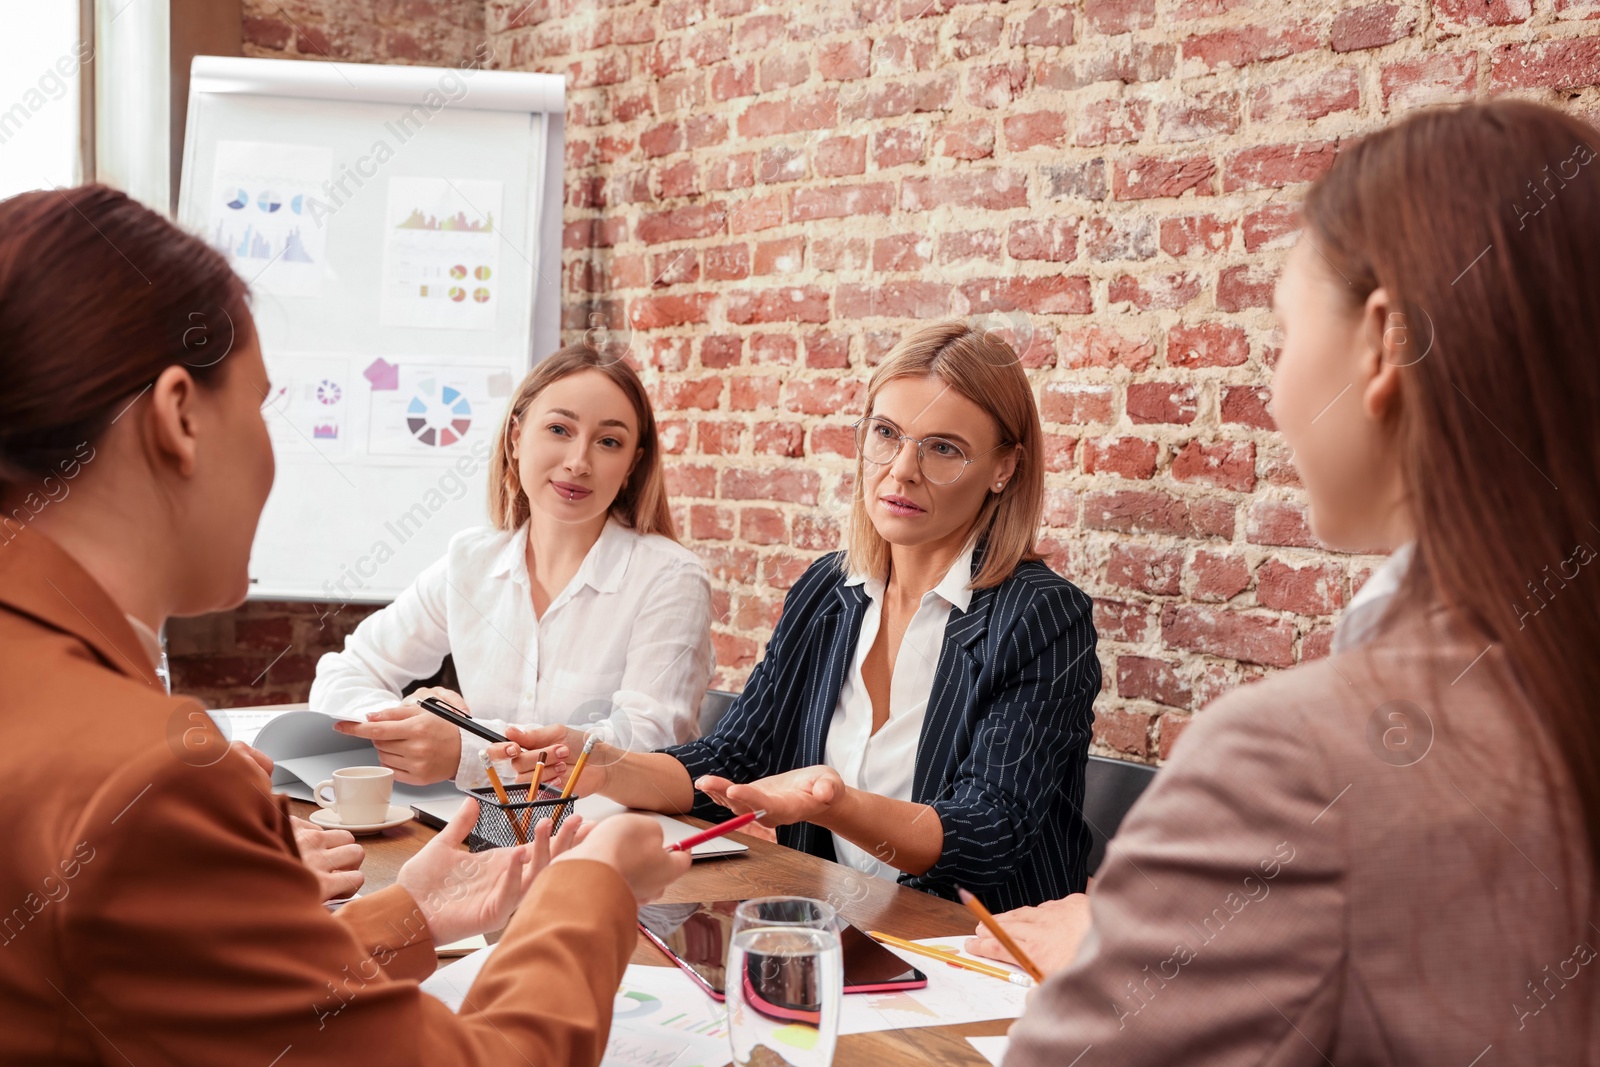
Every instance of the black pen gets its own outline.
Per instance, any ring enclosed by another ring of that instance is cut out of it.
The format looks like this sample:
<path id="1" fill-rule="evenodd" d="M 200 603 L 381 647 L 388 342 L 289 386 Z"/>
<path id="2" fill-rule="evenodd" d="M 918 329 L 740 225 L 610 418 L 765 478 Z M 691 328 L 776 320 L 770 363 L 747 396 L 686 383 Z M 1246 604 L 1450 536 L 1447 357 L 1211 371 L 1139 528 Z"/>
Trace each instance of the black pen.
<path id="1" fill-rule="evenodd" d="M 425 697 L 418 702 L 420 707 L 450 722 L 454 725 L 492 743 L 508 743 L 510 739 L 479 723 L 443 701 L 433 697 Z"/>

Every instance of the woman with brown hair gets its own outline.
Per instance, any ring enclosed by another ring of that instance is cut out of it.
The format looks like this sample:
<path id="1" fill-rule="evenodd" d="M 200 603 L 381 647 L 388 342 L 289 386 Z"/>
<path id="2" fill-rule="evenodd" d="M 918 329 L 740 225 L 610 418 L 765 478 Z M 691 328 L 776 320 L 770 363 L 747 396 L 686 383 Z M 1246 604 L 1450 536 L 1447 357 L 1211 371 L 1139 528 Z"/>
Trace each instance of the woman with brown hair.
<path id="1" fill-rule="evenodd" d="M 70 1064 L 504 1064 L 508 1051 L 539 1064 L 597 1064 L 604 1049 L 615 992 L 636 941 L 636 910 L 689 865 L 665 851 L 653 821 L 619 815 L 551 862 L 547 831 L 531 845 L 471 855 L 459 847 L 477 816 L 475 800 L 400 870 L 395 884 L 327 912 L 315 876 L 300 863 L 285 804 L 257 763 L 233 750 L 195 701 L 167 694 L 143 634 L 170 617 L 228 609 L 245 598 L 250 545 L 275 472 L 262 406 L 270 387 L 241 281 L 218 253 L 116 190 L 90 187 L 26 193 L 0 203 L 0 670 L 13 691 L 0 715 L 0 821 L 8 838 L 0 865 L 0 1062 Z M 417 988 L 435 966 L 435 946 L 505 926 L 505 934 L 469 993 L 474 1011 L 459 1016 Z"/>
<path id="2" fill-rule="evenodd" d="M 650 750 L 696 737 L 698 709 L 713 672 L 710 586 L 700 559 L 677 542 L 666 496 L 658 430 L 642 382 L 627 363 L 587 345 L 575 343 L 544 359 L 528 374 L 509 406 L 489 471 L 491 527 L 466 530 L 453 538 L 445 557 L 426 570 L 393 604 L 362 621 L 341 651 L 323 656 L 309 697 L 313 709 L 342 717 L 335 729 L 373 740 L 382 761 L 403 783 L 424 784 L 453 777 L 462 789 L 486 785 L 482 740 L 415 706 L 424 695 L 439 696 L 500 732 L 511 724 L 567 724 L 582 727 L 624 750 Z M 429 688 L 400 699 L 407 682 L 432 676 L 450 653 L 463 692 Z"/>
<path id="3" fill-rule="evenodd" d="M 1285 336 L 1272 384 L 1274 414 L 1310 496 L 1312 529 L 1333 549 L 1393 552 L 1346 610 L 1331 655 L 1229 694 L 1201 713 L 1119 831 L 1091 894 L 1005 918 L 1025 949 L 1061 965 L 1013 1030 L 1007 1065 L 1219 1063 L 1600 1064 L 1600 739 L 1599 574 L 1589 567 L 1600 541 L 1600 363 L 1593 352 L 1600 333 L 1600 134 L 1579 119 L 1529 103 L 1504 101 L 1419 114 L 1345 148 L 1304 202 L 1304 230 L 1278 281 L 1274 302 Z"/>
<path id="4" fill-rule="evenodd" d="M 1089 597 L 1040 562 L 1034 547 L 1043 504 L 1042 434 L 1030 384 L 1009 345 L 960 321 L 931 324 L 908 334 L 874 371 L 857 433 L 858 465 L 847 549 L 814 562 L 789 592 L 776 632 L 739 698 L 707 737 L 646 755 L 598 747 L 579 786 L 634 807 L 707 816 L 761 809 L 784 844 L 951 898 L 961 884 L 999 908 L 1034 903 L 1083 886 L 1089 839 L 1080 809 L 1099 673 Z M 578 740 L 568 730 L 509 731 L 526 751 Z M 517 767 L 528 770 L 536 757 L 524 750 Z"/>

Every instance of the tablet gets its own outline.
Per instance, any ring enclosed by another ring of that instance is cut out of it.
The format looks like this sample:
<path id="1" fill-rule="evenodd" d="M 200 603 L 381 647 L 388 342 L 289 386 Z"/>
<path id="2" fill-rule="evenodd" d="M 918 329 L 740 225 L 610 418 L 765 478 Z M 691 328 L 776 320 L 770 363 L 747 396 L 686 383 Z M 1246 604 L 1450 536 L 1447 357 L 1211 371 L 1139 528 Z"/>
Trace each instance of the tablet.
<path id="1" fill-rule="evenodd" d="M 738 900 L 646 905 L 639 909 L 640 929 L 707 993 L 719 1001 L 724 999 L 725 966 Z M 846 925 L 841 933 L 845 993 L 882 992 L 926 987 L 927 976 L 855 927 Z"/>

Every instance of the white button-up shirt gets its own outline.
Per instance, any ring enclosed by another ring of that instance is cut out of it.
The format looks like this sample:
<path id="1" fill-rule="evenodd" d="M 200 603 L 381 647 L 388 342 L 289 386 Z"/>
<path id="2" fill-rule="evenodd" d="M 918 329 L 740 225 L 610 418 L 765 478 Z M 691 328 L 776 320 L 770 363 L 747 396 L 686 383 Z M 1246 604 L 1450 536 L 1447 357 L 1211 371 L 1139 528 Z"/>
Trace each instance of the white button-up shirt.
<path id="1" fill-rule="evenodd" d="M 1350 601 L 1335 626 L 1330 651 L 1335 654 L 1355 648 L 1367 642 L 1372 636 L 1409 568 L 1416 542 L 1408 542 L 1395 549 L 1380 567 L 1374 572 Z"/>
<path id="2" fill-rule="evenodd" d="M 863 585 L 868 599 L 849 671 L 844 682 L 825 744 L 824 762 L 838 772 L 847 786 L 899 800 L 912 800 L 916 759 L 922 726 L 931 695 L 951 609 L 967 610 L 972 596 L 970 585 L 973 549 L 969 546 L 935 588 L 924 594 L 902 638 L 891 675 L 888 719 L 876 734 L 872 734 L 873 708 L 862 674 L 863 661 L 876 640 L 882 619 L 883 581 L 852 574 L 845 585 Z M 835 854 L 841 863 L 863 872 L 892 880 L 897 878 L 900 870 L 835 834 Z"/>
<path id="3" fill-rule="evenodd" d="M 503 734 L 506 725 L 561 724 L 598 731 L 603 739 L 632 751 L 648 751 L 697 737 L 699 707 L 713 672 L 710 587 L 704 566 L 691 551 L 660 535 L 643 536 L 610 519 L 571 580 L 539 618 L 535 615 L 526 558 L 527 527 L 510 533 L 485 527 L 465 531 L 452 538 L 448 551 L 389 606 L 362 621 L 339 652 L 322 656 L 310 694 L 311 709 L 351 720 L 397 704 L 404 685 L 435 673 L 447 652 L 453 656 L 462 694 L 474 719 Z M 463 731 L 457 785 L 469 789 L 487 784 L 479 754 L 488 743 Z"/>

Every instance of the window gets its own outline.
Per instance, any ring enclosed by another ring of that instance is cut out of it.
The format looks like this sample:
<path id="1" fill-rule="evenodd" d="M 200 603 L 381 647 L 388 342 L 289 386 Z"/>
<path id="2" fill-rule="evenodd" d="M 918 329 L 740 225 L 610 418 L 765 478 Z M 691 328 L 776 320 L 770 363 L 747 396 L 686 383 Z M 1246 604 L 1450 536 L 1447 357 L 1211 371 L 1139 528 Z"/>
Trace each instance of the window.
<path id="1" fill-rule="evenodd" d="M 32 188 L 70 186 L 79 183 L 80 69 L 91 53 L 87 43 L 80 43 L 79 5 L 71 0 L 43 0 L 37 3 L 6 5 L 4 34 L 0 34 L 0 199 Z"/>

